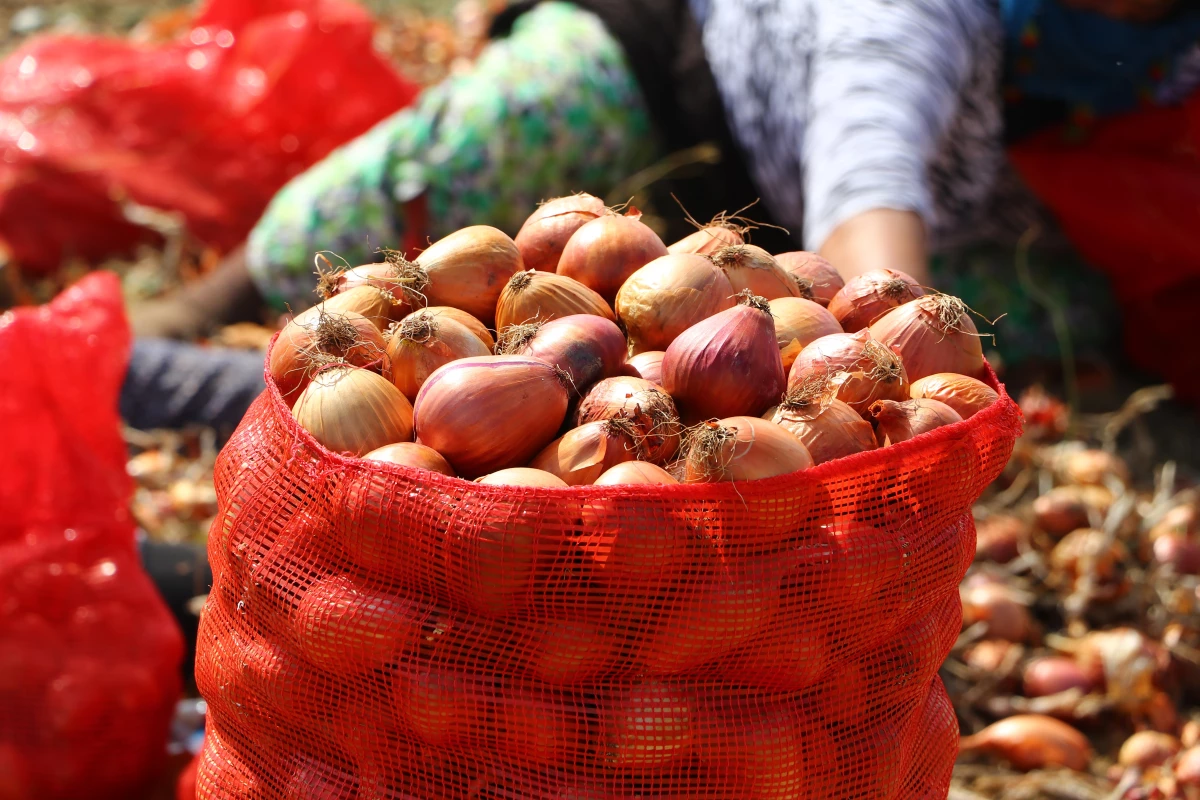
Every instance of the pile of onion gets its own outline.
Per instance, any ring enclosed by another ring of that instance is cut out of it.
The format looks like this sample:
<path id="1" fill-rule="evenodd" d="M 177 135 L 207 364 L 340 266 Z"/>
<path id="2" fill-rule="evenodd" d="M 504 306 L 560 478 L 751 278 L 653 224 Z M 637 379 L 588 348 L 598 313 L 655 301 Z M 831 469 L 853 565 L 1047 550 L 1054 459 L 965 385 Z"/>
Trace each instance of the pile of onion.
<path id="1" fill-rule="evenodd" d="M 631 208 L 624 214 L 609 212 L 580 226 L 568 240 L 557 265 L 557 273 L 574 279 L 598 292 L 606 301 L 611 302 L 627 279 L 640 268 L 657 258 L 668 254 L 667 248 L 653 230 L 640 221 L 642 214 L 635 208 Z"/>
<path id="2" fill-rule="evenodd" d="M 579 193 L 569 196 L 557 198 L 544 202 L 524 223 L 514 239 L 526 268 L 553 273 L 556 269 L 561 255 L 569 239 L 582 225 L 607 213 L 603 200 L 586 193 Z"/>
<path id="3" fill-rule="evenodd" d="M 614 319 L 614 314 L 606 301 L 597 293 L 575 280 L 559 274 L 529 270 L 516 273 L 509 281 L 501 293 L 496 308 L 496 327 L 501 330 L 508 326 L 536 321 L 547 321 L 571 315 L 584 314 L 596 315 L 610 320 Z"/>
<path id="4" fill-rule="evenodd" d="M 835 295 L 844 287 L 845 282 L 832 264 L 819 255 L 805 251 L 795 251 L 775 255 L 776 262 L 793 277 L 800 291 L 800 296 L 827 307 Z"/>
<path id="5" fill-rule="evenodd" d="M 618 292 L 615 303 L 617 317 L 626 332 L 632 353 L 666 349 L 676 337 L 693 325 L 721 311 L 734 306 L 734 291 L 726 275 L 708 259 L 694 254 L 677 254 L 654 260 L 631 275 Z"/>
<path id="6" fill-rule="evenodd" d="M 847 281 L 829 303 L 829 309 L 846 332 L 856 332 L 871 325 L 891 310 L 924 295 L 925 291 L 912 277 L 898 270 L 882 269 L 863 273 Z"/>

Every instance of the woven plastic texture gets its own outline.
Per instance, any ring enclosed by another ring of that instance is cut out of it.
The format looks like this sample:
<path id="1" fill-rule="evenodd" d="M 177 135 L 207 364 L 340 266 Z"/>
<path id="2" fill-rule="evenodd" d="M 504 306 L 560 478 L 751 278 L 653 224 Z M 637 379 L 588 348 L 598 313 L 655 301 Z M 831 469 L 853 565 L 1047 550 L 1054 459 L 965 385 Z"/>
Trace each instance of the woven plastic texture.
<path id="1" fill-rule="evenodd" d="M 972 419 L 902 444 L 778 478 L 743 484 L 532 489 L 489 486 L 331 454 L 298 427 L 268 377 L 268 385 L 220 456 L 215 472 L 221 509 L 209 536 L 214 582 L 201 622 L 196 680 L 209 703 L 208 734 L 198 775 L 198 797 L 210 800 L 436 800 L 466 798 L 573 800 L 945 798 L 956 750 L 957 721 L 936 673 L 962 626 L 957 586 L 975 552 L 971 504 L 1005 464 L 1020 428 L 1019 412 L 1007 395 Z"/>
<path id="2" fill-rule="evenodd" d="M 116 407 L 129 349 L 129 332 L 123 314 L 119 282 L 112 274 L 93 273 L 48 305 L 0 315 L 0 361 L 6 365 L 0 384 L 0 448 L 0 798 L 7 800 L 77 800 L 81 798 L 124 798 L 153 776 L 164 755 L 168 726 L 180 688 L 181 634 L 139 563 L 128 504 L 132 491 Z"/>

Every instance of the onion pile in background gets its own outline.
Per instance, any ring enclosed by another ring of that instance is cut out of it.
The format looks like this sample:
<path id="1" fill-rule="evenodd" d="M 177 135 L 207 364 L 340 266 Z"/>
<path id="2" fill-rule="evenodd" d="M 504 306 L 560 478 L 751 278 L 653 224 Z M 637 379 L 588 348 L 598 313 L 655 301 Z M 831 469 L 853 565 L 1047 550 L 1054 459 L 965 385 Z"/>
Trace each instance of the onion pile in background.
<path id="1" fill-rule="evenodd" d="M 979 380 L 985 369 L 976 328 L 957 298 L 927 294 L 903 273 L 888 271 L 844 284 L 828 261 L 802 251 L 774 256 L 742 239 L 749 229 L 739 217 L 724 215 L 668 248 L 633 208 L 612 211 L 591 195 L 579 194 L 546 202 L 530 216 L 515 240 L 488 226 L 467 227 L 436 242 L 413 260 L 389 251 L 384 261 L 322 276 L 323 302 L 297 315 L 282 332 L 271 355 L 270 371 L 299 423 L 328 449 L 483 481 L 527 486 L 633 482 L 750 480 L 790 473 L 830 460 L 900 442 L 971 415 L 995 400 L 997 394 Z M 654 465 L 657 472 L 624 468 L 629 461 Z"/>

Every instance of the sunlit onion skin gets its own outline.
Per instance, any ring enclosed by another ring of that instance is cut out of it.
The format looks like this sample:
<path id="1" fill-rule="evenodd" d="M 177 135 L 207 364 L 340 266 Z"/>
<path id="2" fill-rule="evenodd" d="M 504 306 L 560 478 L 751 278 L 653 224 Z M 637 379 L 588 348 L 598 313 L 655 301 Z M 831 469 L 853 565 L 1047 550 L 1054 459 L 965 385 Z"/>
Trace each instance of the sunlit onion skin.
<path id="1" fill-rule="evenodd" d="M 408 305 L 401 301 L 397 302 L 395 295 L 391 292 L 367 285 L 360 285 L 334 295 L 323 301 L 320 305 L 328 313 L 354 312 L 360 314 L 373 322 L 381 331 L 386 329 L 397 315 L 403 315 L 408 309 Z M 309 309 L 298 316 L 303 317 L 314 310 Z"/>
<path id="2" fill-rule="evenodd" d="M 1085 770 L 1092 753 L 1088 740 L 1078 731 L 1062 721 L 1044 715 L 1029 714 L 1012 716 L 994 723 L 976 734 L 962 738 L 959 752 L 985 752 L 1002 758 L 1018 769 L 1025 771 L 1058 765 L 1077 771 Z"/>
<path id="3" fill-rule="evenodd" d="M 1028 639 L 1034 630 L 1034 623 L 1029 611 L 1004 584 L 988 582 L 960 587 L 960 595 L 962 600 L 964 629 L 982 621 L 987 624 L 986 636 L 1013 642 L 1022 642 Z"/>
<path id="4" fill-rule="evenodd" d="M 600 381 L 589 389 L 578 405 L 574 419 L 575 426 L 579 426 L 598 421 L 625 418 L 635 424 L 642 438 L 638 442 L 643 460 L 664 465 L 677 452 L 681 430 L 678 413 L 672 399 L 662 388 L 643 379 L 626 376 L 617 376 Z"/>
<path id="5" fill-rule="evenodd" d="M 677 403 L 683 416 L 694 420 L 760 414 L 777 400 L 783 392 L 785 381 L 773 323 L 768 304 L 759 297 L 743 297 L 744 303 L 703 320 L 685 331 L 667 348 L 662 365 L 663 387 Z"/>
<path id="6" fill-rule="evenodd" d="M 881 269 L 866 272 L 848 280 L 843 287 L 830 301 L 829 308 L 846 332 L 856 332 L 870 326 L 891 310 L 924 295 L 925 291 L 914 278 L 899 270 Z"/>
<path id="7" fill-rule="evenodd" d="M 528 464 L 531 468 L 543 470 L 557 476 L 570 486 L 590 485 L 611 467 L 624 462 L 636 460 L 638 452 L 636 443 L 637 433 L 631 421 L 623 419 L 587 423 L 571 430 L 551 443 Z"/>
<path id="8" fill-rule="evenodd" d="M 593 485 L 673 485 L 679 482 L 660 466 L 643 461 L 626 461 L 610 468 L 606 471 L 595 481 Z"/>
<path id="9" fill-rule="evenodd" d="M 329 450 L 362 455 L 385 445 L 411 440 L 413 432 L 413 410 L 407 399 L 389 381 L 370 371 L 351 367 L 332 367 L 319 371 L 297 401 L 293 412 L 298 423 L 312 434 L 314 438 Z"/>
<path id="10" fill-rule="evenodd" d="M 655 232 L 640 221 L 641 213 L 633 210 L 625 215 L 610 213 L 584 224 L 571 237 L 563 251 L 557 267 L 558 274 L 570 277 L 598 292 L 608 302 L 612 302 L 620 288 L 633 273 L 655 259 L 668 254 L 667 248 Z"/>
<path id="11" fill-rule="evenodd" d="M 547 272 L 555 272 L 563 250 L 571 236 L 584 224 L 605 214 L 606 209 L 602 200 L 587 193 L 580 193 L 546 201 L 526 220 L 514 239 L 526 268 Z"/>
<path id="12" fill-rule="evenodd" d="M 1134 767 L 1146 769 L 1163 765 L 1179 753 L 1182 748 L 1180 741 L 1173 735 L 1156 731 L 1138 731 L 1133 734 L 1123 743 L 1118 755 L 1118 764 L 1125 767 Z"/>
<path id="13" fill-rule="evenodd" d="M 357 312 L 350 311 L 329 313 L 320 304 L 299 315 L 285 326 L 272 350 L 269 365 L 270 372 L 282 396 L 289 406 L 293 405 L 308 383 L 314 371 L 321 367 L 326 357 L 342 359 L 352 366 L 371 368 L 390 377 L 390 361 L 386 354 L 386 342 L 375 324 Z"/>
<path id="14" fill-rule="evenodd" d="M 993 404 L 998 398 L 997 392 L 977 379 L 953 373 L 937 373 L 922 378 L 913 382 L 910 388 L 910 396 L 914 399 L 930 399 L 942 402 L 954 409 L 963 419 L 967 419 Z"/>
<path id="15" fill-rule="evenodd" d="M 569 378 L 569 386 L 580 394 L 595 382 L 620 373 L 627 347 L 624 336 L 614 322 L 595 315 L 581 314 L 559 318 L 540 326 L 527 342 L 515 350 L 517 354 L 538 358 L 566 372 Z"/>
<path id="16" fill-rule="evenodd" d="M 519 467 L 500 470 L 476 479 L 476 482 L 484 485 L 503 486 L 515 486 L 557 488 L 563 488 L 568 485 L 560 478 L 545 471 L 526 467 Z"/>
<path id="17" fill-rule="evenodd" d="M 448 317 L 465 326 L 483 342 L 490 352 L 495 345 L 495 340 L 488 328 L 479 320 L 466 312 L 459 309 L 447 306 L 428 306 L 422 310 L 436 317 Z"/>
<path id="18" fill-rule="evenodd" d="M 623 369 L 623 374 L 640 378 L 661 386 L 662 378 L 662 361 L 666 351 L 645 351 L 627 359 Z"/>
<path id="19" fill-rule="evenodd" d="M 387 445 L 372 451 L 362 457 L 366 460 L 375 461 L 428 470 L 452 477 L 456 476 L 453 469 L 439 453 L 429 447 L 411 442 L 404 442 Z"/>
<path id="20" fill-rule="evenodd" d="M 509 326 L 537 321 L 544 322 L 572 315 L 585 314 L 597 315 L 609 320 L 615 319 L 613 311 L 601 296 L 586 286 L 568 277 L 554 273 L 529 270 L 516 273 L 502 291 L 496 308 L 496 323 L 499 331 Z"/>
<path id="21" fill-rule="evenodd" d="M 411 402 L 415 399 L 422 385 L 435 370 L 448 363 L 462 358 L 484 356 L 492 354 L 476 334 L 450 317 L 439 319 L 425 311 L 417 311 L 404 318 L 393 330 L 388 341 L 387 352 L 393 366 L 392 381 Z"/>
<path id="22" fill-rule="evenodd" d="M 726 275 L 707 258 L 692 254 L 677 254 L 654 260 L 630 276 L 617 295 L 615 306 L 618 319 L 625 328 L 633 354 L 666 349 L 676 337 L 695 324 L 735 305 L 734 291 Z"/>
<path id="23" fill-rule="evenodd" d="M 961 301 L 947 295 L 926 295 L 888 312 L 870 326 L 871 336 L 898 351 L 912 382 L 939 373 L 955 373 L 979 379 L 986 373 L 981 341 L 975 325 Z"/>
<path id="24" fill-rule="evenodd" d="M 791 473 L 811 467 L 815 463 L 806 448 L 791 434 L 775 423 L 755 417 L 737 416 L 714 422 L 705 422 L 688 432 L 684 480 L 689 483 L 702 482 L 755 480 Z"/>
<path id="25" fill-rule="evenodd" d="M 818 254 L 805 251 L 795 251 L 775 255 L 776 261 L 795 279 L 800 290 L 800 296 L 827 307 L 833 298 L 844 286 L 845 282 L 832 264 Z"/>
<path id="26" fill-rule="evenodd" d="M 493 324 L 497 302 L 505 286 L 515 273 L 524 268 L 519 250 L 509 237 L 497 229 L 487 226 L 471 226 L 457 231 L 436 242 L 418 256 L 415 263 L 425 271 L 430 281 L 423 291 L 430 305 L 448 305 L 465 311 L 487 325 Z"/>
<path id="27" fill-rule="evenodd" d="M 737 230 L 723 225 L 714 225 L 710 224 L 700 229 L 667 247 L 669 254 L 687 254 L 710 255 L 725 247 L 743 244 L 743 238 Z"/>
<path id="28" fill-rule="evenodd" d="M 720 249 L 711 256 L 713 263 L 724 271 L 735 292 L 748 291 L 769 301 L 783 297 L 800 297 L 801 291 L 794 278 L 764 249 L 753 245 L 742 244 Z"/>
<path id="29" fill-rule="evenodd" d="M 389 314 L 392 321 L 398 321 L 416 309 L 425 305 L 423 291 L 428 283 L 428 277 L 422 268 L 393 251 L 388 251 L 386 261 L 362 265 L 326 276 L 322 276 L 318 290 L 324 294 L 333 295 L 342 294 L 360 286 L 370 286 L 388 293 L 394 302 Z"/>
<path id="30" fill-rule="evenodd" d="M 828 311 L 818 303 L 798 297 L 781 297 L 773 300 L 769 303 L 775 326 L 777 340 L 785 372 L 789 370 L 802 349 L 821 337 L 843 332 L 836 319 Z"/>
<path id="31" fill-rule="evenodd" d="M 836 397 L 852 407 L 865 417 L 869 414 L 869 405 L 878 400 L 906 400 L 909 394 L 908 375 L 900 358 L 894 351 L 872 338 L 867 331 L 834 334 L 819 338 L 804 348 L 794 362 L 789 373 L 788 392 L 802 392 L 814 383 L 836 382 L 837 390 Z"/>
<path id="32" fill-rule="evenodd" d="M 415 419 L 418 441 L 440 452 L 460 475 L 471 478 L 525 463 L 554 437 L 566 414 L 569 395 L 554 367 L 540 360 L 522 356 L 486 356 L 455 361 L 434 372 L 422 387 L 415 404 Z"/>
<path id="33" fill-rule="evenodd" d="M 869 409 L 877 427 L 877 437 L 882 447 L 905 441 L 943 426 L 963 421 L 961 417 L 949 406 L 938 401 L 921 399 L 899 402 L 887 400 L 876 401 Z"/>
<path id="34" fill-rule="evenodd" d="M 872 427 L 850 405 L 832 398 L 828 405 L 818 402 L 811 403 L 785 402 L 768 412 L 767 418 L 789 432 L 805 445 L 816 464 L 875 449 L 877 445 Z"/>
<path id="35" fill-rule="evenodd" d="M 1073 660 L 1060 656 L 1050 656 L 1033 660 L 1025 667 L 1023 675 L 1023 692 L 1026 697 L 1042 697 L 1074 689 L 1087 693 L 1097 688 L 1095 684 Z"/>

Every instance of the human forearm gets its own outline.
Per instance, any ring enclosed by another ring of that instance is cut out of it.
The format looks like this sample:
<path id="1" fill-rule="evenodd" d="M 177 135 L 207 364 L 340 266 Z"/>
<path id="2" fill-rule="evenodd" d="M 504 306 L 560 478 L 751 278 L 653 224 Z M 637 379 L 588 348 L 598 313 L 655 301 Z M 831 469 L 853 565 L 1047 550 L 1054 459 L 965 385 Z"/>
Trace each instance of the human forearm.
<path id="1" fill-rule="evenodd" d="M 857 214 L 836 227 L 821 246 L 821 254 L 833 264 L 846 279 L 870 270 L 884 268 L 897 269 L 908 273 L 924 286 L 929 284 L 925 225 L 919 215 L 911 211 L 880 208 Z"/>

